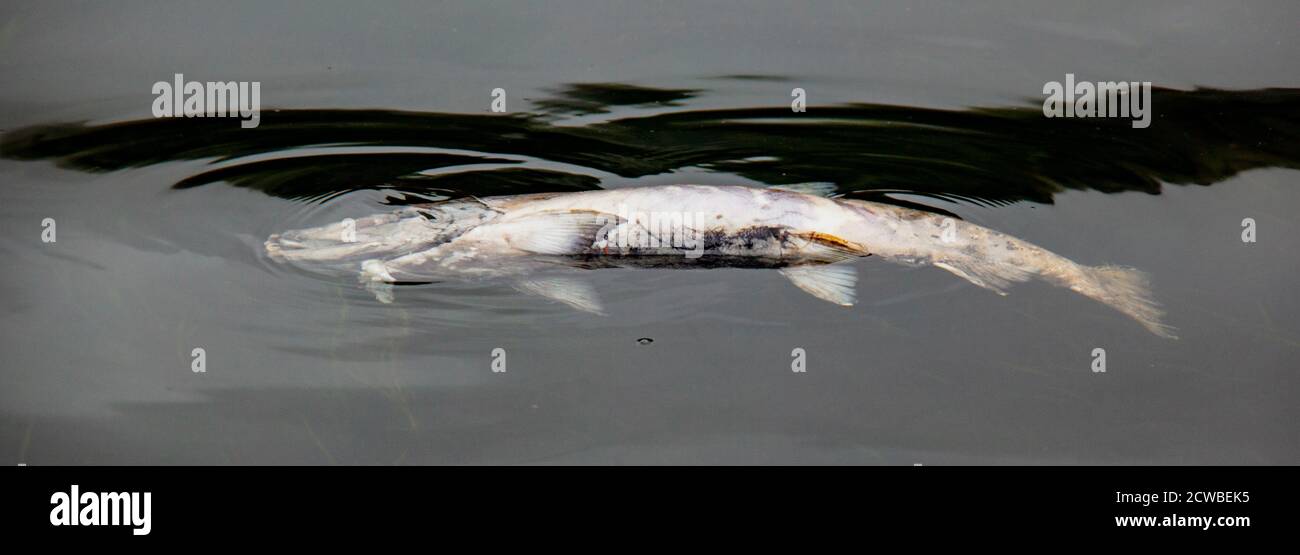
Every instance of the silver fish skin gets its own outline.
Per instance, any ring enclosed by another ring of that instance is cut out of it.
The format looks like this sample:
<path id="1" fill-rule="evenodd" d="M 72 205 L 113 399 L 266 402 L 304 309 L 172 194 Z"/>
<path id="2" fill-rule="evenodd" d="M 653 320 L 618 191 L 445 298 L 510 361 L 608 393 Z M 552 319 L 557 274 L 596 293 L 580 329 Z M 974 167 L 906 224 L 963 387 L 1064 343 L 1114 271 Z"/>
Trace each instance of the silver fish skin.
<path id="1" fill-rule="evenodd" d="M 460 199 L 405 208 L 396 212 L 357 219 L 349 242 L 339 239 L 347 226 L 338 224 L 274 235 L 266 243 L 267 252 L 275 261 L 357 267 L 363 282 L 374 284 L 441 279 L 514 278 L 521 290 L 543 295 L 589 312 L 603 312 L 589 287 L 568 277 L 538 277 L 553 268 L 648 267 L 744 267 L 777 268 L 800 288 L 824 300 L 847 306 L 855 303 L 856 269 L 846 262 L 872 255 L 901 264 L 935 266 L 1004 296 L 1010 284 L 1038 278 L 1109 305 L 1160 337 L 1175 338 L 1173 329 L 1162 323 L 1163 312 L 1152 298 L 1144 273 L 1127 267 L 1082 265 L 1023 240 L 967 222 L 923 211 L 860 200 L 830 198 L 786 190 L 732 186 L 672 185 L 605 190 Z"/>

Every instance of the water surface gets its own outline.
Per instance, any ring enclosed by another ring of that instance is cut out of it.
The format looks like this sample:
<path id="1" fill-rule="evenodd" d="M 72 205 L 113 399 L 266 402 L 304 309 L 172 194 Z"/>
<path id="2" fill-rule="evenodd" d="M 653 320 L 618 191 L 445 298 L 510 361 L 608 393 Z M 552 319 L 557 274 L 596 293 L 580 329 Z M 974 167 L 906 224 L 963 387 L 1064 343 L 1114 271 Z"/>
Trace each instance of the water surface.
<path id="1" fill-rule="evenodd" d="M 1300 301 L 1295 292 L 1300 225 L 1288 210 L 1300 201 L 1300 102 L 1293 5 L 1144 4 L 1105 2 L 1084 8 L 1002 5 L 980 10 L 962 3 L 734 7 L 547 3 L 533 7 L 313 4 L 6 6 L 0 10 L 0 67 L 8 77 L 0 95 L 0 348 L 0 454 L 14 464 L 840 463 L 869 464 L 1293 464 L 1300 460 L 1295 362 L 1300 354 Z M 765 185 L 832 183 L 838 194 L 929 209 L 1003 231 L 1086 264 L 1124 264 L 1148 271 L 1180 341 L 1157 338 L 1109 308 L 1046 284 L 1024 283 L 1002 298 L 941 271 L 860 260 L 859 306 L 847 310 L 810 298 L 771 271 L 591 271 L 610 316 L 594 318 L 493 283 L 402 286 L 393 305 L 381 304 L 349 278 L 311 275 L 270 262 L 260 249 L 269 234 L 442 198 L 683 183 Z M 1083 79 L 1155 81 L 1152 127 L 1136 131 L 1126 121 L 1045 119 L 1040 108 L 1042 85 L 1070 72 Z M 153 119 L 149 86 L 178 72 L 197 80 L 261 80 L 264 111 L 257 130 L 228 119 Z M 488 111 L 495 87 L 507 90 L 509 114 Z M 790 90 L 808 91 L 809 111 L 791 113 Z M 807 373 L 790 372 L 791 350 L 807 351 Z M 57 221 L 58 242 L 41 243 L 43 219 Z M 1256 220 L 1257 242 L 1241 242 L 1242 218 Z M 207 373 L 190 371 L 195 347 L 206 350 Z M 492 373 L 492 350 L 507 352 L 507 372 Z M 1096 347 L 1107 352 L 1107 373 L 1091 371 Z"/>

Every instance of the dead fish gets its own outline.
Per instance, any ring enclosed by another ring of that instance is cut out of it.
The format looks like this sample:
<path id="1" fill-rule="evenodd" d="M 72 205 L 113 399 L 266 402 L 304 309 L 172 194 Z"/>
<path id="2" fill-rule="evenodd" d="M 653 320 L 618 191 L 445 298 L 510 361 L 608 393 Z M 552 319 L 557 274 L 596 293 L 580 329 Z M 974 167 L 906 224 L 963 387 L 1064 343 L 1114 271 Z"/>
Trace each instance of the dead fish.
<path id="1" fill-rule="evenodd" d="M 269 256 L 277 261 L 353 270 L 384 300 L 392 300 L 386 284 L 451 279 L 508 278 L 521 290 L 553 299 L 587 312 L 603 312 L 593 288 L 563 270 L 617 267 L 692 268 L 740 267 L 776 269 L 802 290 L 837 305 L 852 306 L 856 300 L 857 269 L 849 261 L 873 255 L 900 264 L 937 266 L 981 287 L 1003 295 L 1011 284 L 1037 278 L 1069 289 L 1114 308 L 1160 337 L 1175 338 L 1172 328 L 1162 323 L 1163 313 L 1151 295 L 1144 273 L 1125 267 L 1083 265 L 1017 238 L 954 218 L 923 211 L 855 199 L 833 198 L 791 190 L 728 186 L 674 185 L 606 190 L 458 199 L 406 207 L 398 211 L 270 236 L 264 245 Z"/>

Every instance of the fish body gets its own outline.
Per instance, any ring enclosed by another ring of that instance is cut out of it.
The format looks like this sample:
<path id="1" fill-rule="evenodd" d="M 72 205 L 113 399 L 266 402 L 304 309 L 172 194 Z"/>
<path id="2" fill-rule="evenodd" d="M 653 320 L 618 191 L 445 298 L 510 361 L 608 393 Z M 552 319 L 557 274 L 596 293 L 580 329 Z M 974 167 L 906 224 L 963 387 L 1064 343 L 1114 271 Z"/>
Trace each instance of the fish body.
<path id="1" fill-rule="evenodd" d="M 848 262 L 871 255 L 901 264 L 936 266 L 1001 295 L 1010 284 L 1039 278 L 1110 305 L 1160 336 L 1173 337 L 1140 272 L 1129 268 L 1084 266 L 1028 242 L 958 219 L 912 209 L 852 199 L 832 198 L 786 190 L 728 186 L 673 185 L 622 189 L 461 199 L 407 207 L 395 212 L 271 236 L 266 243 L 267 253 L 275 260 L 359 269 L 361 280 L 371 285 L 450 279 L 513 278 L 519 288 L 593 312 L 602 311 L 593 291 L 570 275 L 555 275 L 554 270 L 636 267 L 704 268 L 731 267 L 778 269 L 798 287 L 822 299 L 847 307 L 856 301 L 856 269 Z"/>

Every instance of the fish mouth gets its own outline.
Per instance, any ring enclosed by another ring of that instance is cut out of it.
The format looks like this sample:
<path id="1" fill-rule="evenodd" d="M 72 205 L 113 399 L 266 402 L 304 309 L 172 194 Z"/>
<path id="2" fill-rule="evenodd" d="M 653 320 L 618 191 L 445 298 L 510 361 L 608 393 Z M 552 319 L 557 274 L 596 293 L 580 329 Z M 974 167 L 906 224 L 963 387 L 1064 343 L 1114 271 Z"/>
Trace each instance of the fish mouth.
<path id="1" fill-rule="evenodd" d="M 277 233 L 270 235 L 263 245 L 268 256 L 277 262 L 285 262 L 299 258 L 304 254 L 333 246 L 321 241 L 301 238 L 298 230 L 281 233 Z"/>
<path id="2" fill-rule="evenodd" d="M 318 239 L 303 237 L 299 229 L 281 234 L 272 234 L 264 243 L 265 253 L 273 260 L 280 263 L 291 262 L 341 262 L 363 256 L 367 257 L 377 255 L 382 249 L 382 243 Z"/>
<path id="3" fill-rule="evenodd" d="M 406 214 L 381 214 L 363 218 L 349 219 L 318 227 L 286 231 L 270 235 L 264 244 L 266 254 L 276 262 L 332 263 L 337 262 L 347 262 L 384 257 L 410 251 L 436 241 L 438 231 L 427 224 L 424 219 Z"/>
<path id="4" fill-rule="evenodd" d="M 384 259 L 429 249 L 452 240 L 461 234 L 496 217 L 499 212 L 484 207 L 481 201 L 474 199 L 469 201 L 459 200 L 407 207 L 390 212 L 337 222 L 317 227 L 286 231 L 270 235 L 264 245 L 265 251 L 272 260 L 279 262 L 351 263 L 369 259 Z"/>

